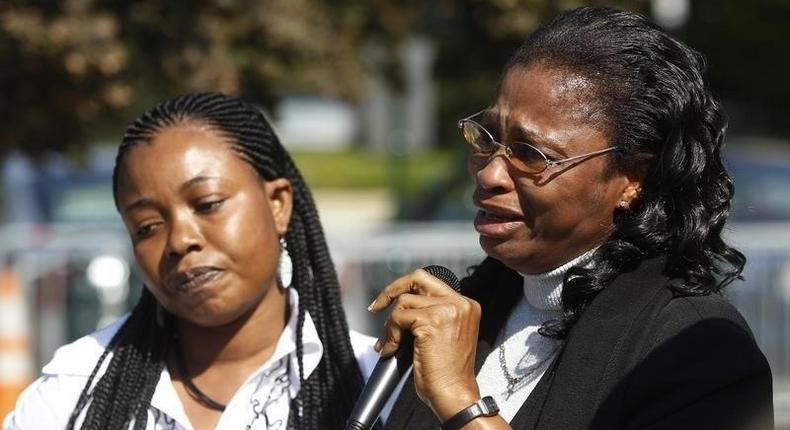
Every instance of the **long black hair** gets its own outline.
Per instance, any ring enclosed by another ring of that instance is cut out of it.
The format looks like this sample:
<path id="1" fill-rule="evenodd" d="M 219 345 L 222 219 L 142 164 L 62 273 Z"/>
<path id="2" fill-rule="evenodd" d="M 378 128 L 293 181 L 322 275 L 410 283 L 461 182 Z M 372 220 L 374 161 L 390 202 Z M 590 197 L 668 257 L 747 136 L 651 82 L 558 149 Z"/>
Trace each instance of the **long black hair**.
<path id="1" fill-rule="evenodd" d="M 198 122 L 212 127 L 229 139 L 229 148 L 250 164 L 266 180 L 284 177 L 290 181 L 293 191 L 293 211 L 286 237 L 289 252 L 293 262 L 293 288 L 297 288 L 300 299 L 297 319 L 296 348 L 301 386 L 299 393 L 291 403 L 291 422 L 299 429 L 342 428 L 363 385 L 363 379 L 351 347 L 346 319 L 341 305 L 337 278 L 311 194 L 294 164 L 261 112 L 253 106 L 237 98 L 215 93 L 188 94 L 163 102 L 145 113 L 128 127 L 118 151 L 113 178 L 113 191 L 117 201 L 119 167 L 128 151 L 136 145 L 148 143 L 161 129 L 187 122 Z M 157 303 L 152 294 L 144 289 L 140 300 L 101 356 L 82 392 L 66 428 L 73 429 L 77 419 L 87 407 L 82 429 L 126 429 L 133 421 L 135 429 L 145 429 L 148 408 L 163 367 L 173 333 L 172 319 L 161 325 L 156 323 Z M 306 380 L 303 370 L 302 329 L 307 311 L 311 316 L 323 346 L 323 356 L 317 368 Z M 105 364 L 106 369 L 94 387 L 93 382 Z"/>
<path id="2" fill-rule="evenodd" d="M 739 277 L 745 263 L 743 254 L 726 244 L 721 237 L 735 188 L 720 158 L 727 122 L 719 101 L 714 97 L 705 78 L 706 64 L 703 56 L 672 37 L 640 14 L 607 8 L 584 7 L 565 12 L 532 34 L 508 62 L 504 73 L 515 67 L 543 66 L 584 78 L 594 85 L 586 100 L 596 109 L 594 119 L 616 149 L 609 158 L 609 172 L 643 172 L 644 177 L 638 199 L 632 207 L 616 212 L 613 232 L 594 254 L 592 268 L 573 268 L 566 274 L 562 295 L 563 317 L 544 324 L 540 333 L 557 338 L 564 337 L 594 297 L 621 273 L 634 269 L 645 259 L 664 256 L 666 276 L 682 281 L 672 283 L 673 290 L 680 295 L 703 295 L 717 292 Z"/>

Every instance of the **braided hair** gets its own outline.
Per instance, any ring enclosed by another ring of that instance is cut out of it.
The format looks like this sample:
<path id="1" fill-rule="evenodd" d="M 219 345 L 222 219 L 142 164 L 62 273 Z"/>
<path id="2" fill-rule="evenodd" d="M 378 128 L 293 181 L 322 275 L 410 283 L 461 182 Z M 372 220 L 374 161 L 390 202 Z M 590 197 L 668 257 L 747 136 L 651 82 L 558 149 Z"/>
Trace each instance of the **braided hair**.
<path id="1" fill-rule="evenodd" d="M 293 287 L 299 291 L 296 337 L 296 351 L 301 389 L 291 402 L 290 423 L 298 429 L 342 428 L 361 390 L 363 379 L 351 347 L 346 319 L 341 305 L 338 283 L 312 196 L 292 160 L 259 110 L 237 98 L 215 93 L 199 93 L 182 96 L 163 102 L 145 113 L 128 127 L 118 151 L 113 177 L 113 192 L 117 202 L 119 166 L 130 149 L 141 143 L 148 143 L 160 130 L 186 122 L 205 123 L 227 137 L 231 148 L 266 180 L 284 177 L 290 181 L 293 191 L 293 213 L 286 236 L 289 253 L 293 261 Z M 145 429 L 150 402 L 162 370 L 174 329 L 172 318 L 168 318 L 161 324 L 156 323 L 157 301 L 146 288 L 129 317 L 109 343 L 90 376 L 71 415 L 67 428 L 73 429 L 79 416 L 85 414 L 82 429 L 105 430 L 126 429 L 133 423 L 133 429 Z M 316 370 L 305 380 L 303 366 L 303 327 L 307 311 L 314 322 L 323 347 L 323 356 Z M 95 384 L 96 377 L 105 366 L 105 371 Z"/>
<path id="2" fill-rule="evenodd" d="M 596 111 L 595 124 L 609 137 L 610 145 L 618 149 L 611 154 L 607 173 L 644 171 L 645 175 L 636 205 L 615 214 L 613 234 L 594 253 L 591 269 L 573 268 L 566 274 L 562 294 L 564 316 L 543 325 L 541 334 L 563 339 L 595 296 L 620 274 L 634 269 L 647 258 L 664 257 L 666 276 L 680 280 L 670 286 L 678 295 L 703 295 L 715 293 L 740 276 L 745 263 L 744 254 L 726 244 L 721 236 L 734 192 L 733 182 L 724 167 L 721 156 L 727 123 L 722 107 L 709 88 L 705 74 L 706 64 L 703 56 L 679 41 L 639 14 L 607 8 L 585 7 L 563 13 L 531 35 L 507 63 L 505 72 L 513 68 L 540 65 L 583 77 L 594 85 L 586 99 Z"/>

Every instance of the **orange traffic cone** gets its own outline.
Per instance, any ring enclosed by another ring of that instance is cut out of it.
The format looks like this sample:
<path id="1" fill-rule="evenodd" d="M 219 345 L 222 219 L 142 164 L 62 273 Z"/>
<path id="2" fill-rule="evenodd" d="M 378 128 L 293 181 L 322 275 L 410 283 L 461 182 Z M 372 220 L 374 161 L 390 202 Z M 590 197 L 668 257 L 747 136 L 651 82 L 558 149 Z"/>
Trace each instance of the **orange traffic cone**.
<path id="1" fill-rule="evenodd" d="M 7 265 L 0 273 L 0 419 L 13 409 L 17 398 L 24 388 L 31 383 L 33 375 L 33 357 L 32 359 L 28 314 L 21 281 L 11 266 Z"/>

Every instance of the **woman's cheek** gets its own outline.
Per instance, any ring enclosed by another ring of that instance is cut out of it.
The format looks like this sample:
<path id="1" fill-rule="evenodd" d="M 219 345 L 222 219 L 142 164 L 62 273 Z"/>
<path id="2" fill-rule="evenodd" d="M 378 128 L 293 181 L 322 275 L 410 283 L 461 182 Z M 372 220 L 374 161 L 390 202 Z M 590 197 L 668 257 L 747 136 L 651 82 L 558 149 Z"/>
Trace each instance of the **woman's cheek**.
<path id="1" fill-rule="evenodd" d="M 138 266 L 142 273 L 141 274 L 146 285 L 153 287 L 160 285 L 158 273 L 158 261 L 153 257 L 144 249 L 140 249 L 138 244 L 135 248 L 135 258 Z"/>

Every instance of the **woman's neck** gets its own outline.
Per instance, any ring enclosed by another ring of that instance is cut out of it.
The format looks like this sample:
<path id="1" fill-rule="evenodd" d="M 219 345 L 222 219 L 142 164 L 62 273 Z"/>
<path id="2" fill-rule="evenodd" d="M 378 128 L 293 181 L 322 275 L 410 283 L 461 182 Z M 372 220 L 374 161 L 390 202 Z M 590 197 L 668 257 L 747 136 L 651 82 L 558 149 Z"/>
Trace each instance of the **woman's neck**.
<path id="1" fill-rule="evenodd" d="M 542 310 L 553 311 L 557 311 L 562 310 L 561 295 L 564 277 L 569 269 L 573 267 L 586 267 L 592 260 L 593 255 L 597 247 L 583 254 L 564 264 L 549 271 L 537 274 L 522 274 L 524 281 L 523 285 L 525 297 L 529 304 L 535 308 Z"/>
<path id="2" fill-rule="evenodd" d="M 182 319 L 177 320 L 176 328 L 179 339 L 177 345 L 189 368 L 196 372 L 209 367 L 239 364 L 253 362 L 259 365 L 269 358 L 274 351 L 280 336 L 287 324 L 290 312 L 288 297 L 288 291 L 275 286 L 269 289 L 256 305 L 230 323 L 215 327 L 205 327 L 196 325 Z"/>

